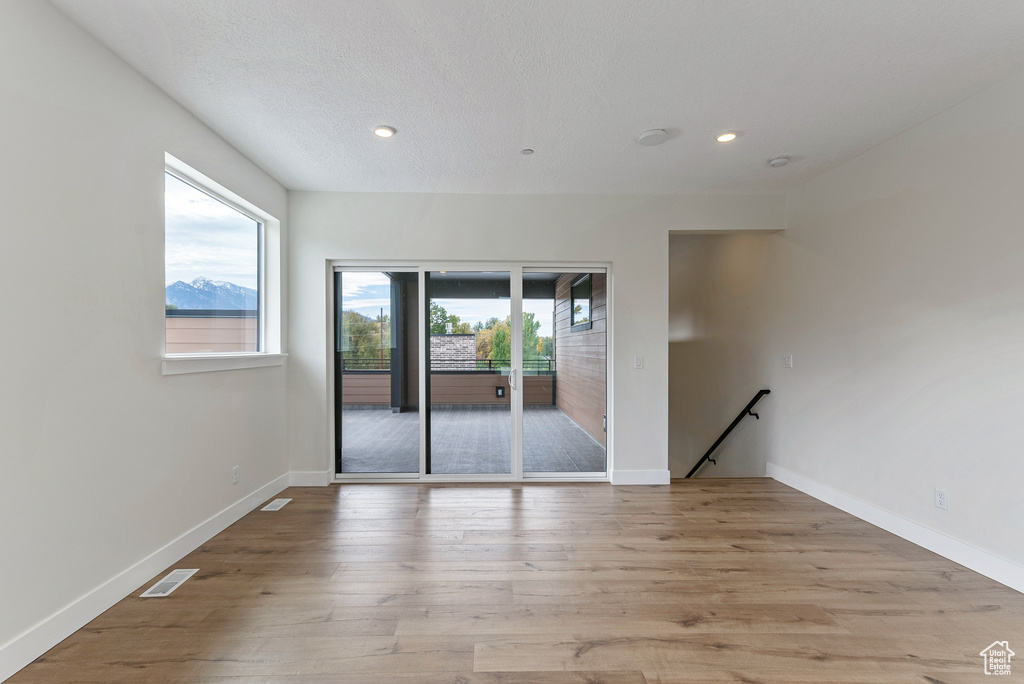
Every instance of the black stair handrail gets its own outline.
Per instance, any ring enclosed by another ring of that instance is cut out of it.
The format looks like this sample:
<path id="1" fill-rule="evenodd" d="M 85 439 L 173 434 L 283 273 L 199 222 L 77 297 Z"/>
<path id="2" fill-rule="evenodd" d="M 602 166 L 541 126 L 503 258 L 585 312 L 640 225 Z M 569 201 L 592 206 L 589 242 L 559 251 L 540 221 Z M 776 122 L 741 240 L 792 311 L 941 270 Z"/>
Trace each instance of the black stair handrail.
<path id="1" fill-rule="evenodd" d="M 764 395 L 770 394 L 770 390 L 766 389 L 761 389 L 732 422 L 728 427 L 707 451 L 685 477 L 690 479 L 706 461 L 711 460 L 714 465 L 718 463 L 709 457 L 715 450 L 741 421 L 747 415 L 752 415 L 759 420 L 759 415 L 750 411 Z"/>

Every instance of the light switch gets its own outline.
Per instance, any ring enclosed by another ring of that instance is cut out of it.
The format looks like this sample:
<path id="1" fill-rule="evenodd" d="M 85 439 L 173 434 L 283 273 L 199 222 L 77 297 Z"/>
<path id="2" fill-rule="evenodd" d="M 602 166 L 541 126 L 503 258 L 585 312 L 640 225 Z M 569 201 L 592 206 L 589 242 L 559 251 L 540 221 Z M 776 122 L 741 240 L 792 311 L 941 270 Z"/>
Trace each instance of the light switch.
<path id="1" fill-rule="evenodd" d="M 634 357 L 634 367 L 637 369 L 642 369 L 644 366 L 644 357 L 641 355 L 639 355 Z"/>

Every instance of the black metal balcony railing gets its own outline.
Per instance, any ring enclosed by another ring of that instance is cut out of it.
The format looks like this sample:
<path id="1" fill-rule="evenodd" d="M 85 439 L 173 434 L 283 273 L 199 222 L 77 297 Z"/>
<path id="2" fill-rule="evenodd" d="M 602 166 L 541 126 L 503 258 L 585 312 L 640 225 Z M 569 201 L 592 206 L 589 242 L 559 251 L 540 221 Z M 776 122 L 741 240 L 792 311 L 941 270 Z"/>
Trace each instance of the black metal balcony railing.
<path id="1" fill-rule="evenodd" d="M 508 372 L 511 365 L 511 360 L 493 359 L 431 359 L 430 364 L 431 372 L 469 372 L 492 373 Z M 341 358 L 341 371 L 346 372 L 390 372 L 390 359 L 363 359 Z M 553 359 L 540 358 L 542 359 L 523 359 L 523 372 L 535 372 L 550 373 L 554 372 L 555 363 Z"/>
<path id="2" fill-rule="evenodd" d="M 390 359 L 359 359 L 347 358 L 341 357 L 341 371 L 390 371 Z"/>
<path id="3" fill-rule="evenodd" d="M 441 359 L 431 358 L 430 363 L 430 372 L 451 372 L 466 371 L 489 372 L 493 373 L 506 372 L 511 368 L 511 360 L 505 359 Z M 554 361 L 550 359 L 523 359 L 523 372 L 552 372 L 554 368 Z"/>

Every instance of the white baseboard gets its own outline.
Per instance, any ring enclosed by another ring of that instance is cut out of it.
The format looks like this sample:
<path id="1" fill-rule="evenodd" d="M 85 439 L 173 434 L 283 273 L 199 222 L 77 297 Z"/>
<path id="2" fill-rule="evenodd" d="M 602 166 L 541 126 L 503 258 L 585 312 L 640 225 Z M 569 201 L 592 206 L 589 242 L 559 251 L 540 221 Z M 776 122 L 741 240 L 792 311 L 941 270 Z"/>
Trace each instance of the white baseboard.
<path id="1" fill-rule="evenodd" d="M 290 486 L 299 486 L 303 487 L 310 486 L 326 486 L 334 482 L 334 473 L 330 471 L 292 471 L 290 474 Z"/>
<path id="2" fill-rule="evenodd" d="M 666 485 L 670 484 L 670 470 L 613 470 L 611 473 L 611 483 L 614 485 Z"/>
<path id="3" fill-rule="evenodd" d="M 170 566 L 289 485 L 290 475 L 286 473 L 209 518 L 150 555 L 6 643 L 0 646 L 0 681 L 4 681 Z"/>
<path id="4" fill-rule="evenodd" d="M 913 521 L 856 498 L 775 464 L 766 463 L 767 476 L 785 484 L 942 556 L 1020 592 L 1024 592 L 1024 567 Z"/>

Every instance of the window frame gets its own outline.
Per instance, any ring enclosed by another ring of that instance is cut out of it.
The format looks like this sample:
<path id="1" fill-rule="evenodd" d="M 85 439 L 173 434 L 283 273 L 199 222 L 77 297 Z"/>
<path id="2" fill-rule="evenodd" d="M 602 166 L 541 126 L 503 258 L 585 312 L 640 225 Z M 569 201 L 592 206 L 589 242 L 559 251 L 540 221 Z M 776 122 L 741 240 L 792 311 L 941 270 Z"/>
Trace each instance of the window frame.
<path id="1" fill-rule="evenodd" d="M 570 282 L 569 292 L 570 306 L 570 332 L 577 332 L 592 329 L 592 312 L 593 290 L 593 282 L 591 273 L 585 273 Z M 577 285 L 582 284 L 586 280 L 590 286 L 590 293 L 587 299 L 588 305 L 587 309 L 588 313 L 588 320 L 585 322 L 573 323 L 573 319 L 575 315 L 575 305 L 577 298 L 574 291 Z"/>
<path id="2" fill-rule="evenodd" d="M 245 352 L 167 353 L 166 348 L 166 322 L 162 336 L 162 375 L 170 375 L 284 365 L 286 354 L 282 353 L 281 342 L 280 221 L 242 197 L 169 154 L 165 153 L 164 172 L 237 211 L 258 224 L 257 256 L 257 352 Z M 166 274 L 166 257 L 161 270 Z M 166 222 L 166 207 L 162 218 Z"/>

